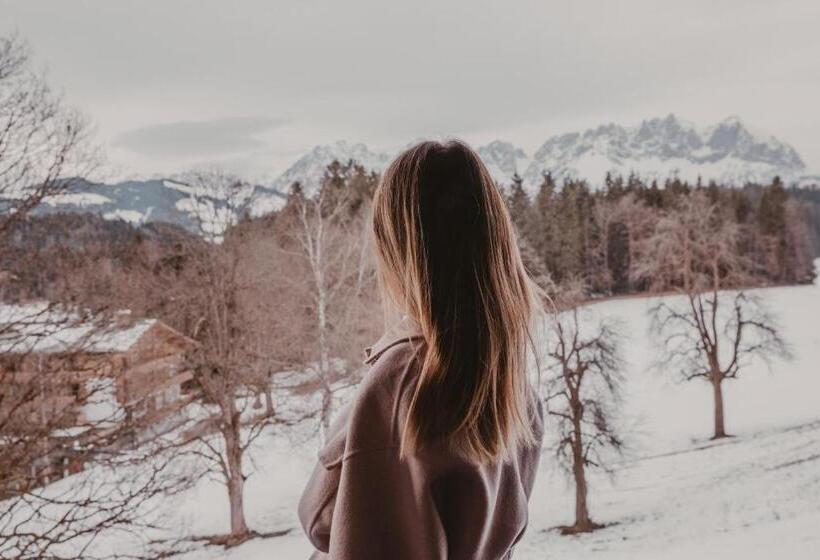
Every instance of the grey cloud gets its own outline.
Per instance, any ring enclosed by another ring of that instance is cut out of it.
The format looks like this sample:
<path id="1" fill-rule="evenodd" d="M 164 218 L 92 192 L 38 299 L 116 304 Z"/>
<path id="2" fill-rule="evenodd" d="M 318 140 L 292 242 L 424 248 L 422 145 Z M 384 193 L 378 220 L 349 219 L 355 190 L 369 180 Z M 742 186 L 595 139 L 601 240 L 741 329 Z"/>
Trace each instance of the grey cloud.
<path id="1" fill-rule="evenodd" d="M 180 121 L 147 126 L 129 130 L 119 135 L 114 142 L 116 146 L 144 156 L 157 156 L 182 157 L 216 155 L 241 152 L 261 148 L 266 143 L 255 137 L 259 134 L 283 125 L 285 120 L 264 117 L 227 117 L 215 119 L 192 121 Z"/>
<path id="2" fill-rule="evenodd" d="M 255 153 L 260 167 L 275 166 L 281 171 L 293 158 L 278 154 L 344 138 L 379 148 L 401 146 L 418 136 L 458 135 L 473 143 L 505 138 L 532 152 L 549 136 L 610 122 L 629 123 L 671 111 L 699 123 L 714 122 L 732 113 L 795 145 L 811 170 L 820 169 L 820 114 L 815 107 L 820 94 L 820 34 L 816 33 L 820 4 L 817 0 L 760 1 L 724 0 L 597 2 L 551 2 L 524 0 L 514 2 L 349 0 L 345 2 L 246 0 L 232 3 L 216 0 L 135 3 L 100 0 L 50 3 L 0 0 L 0 33 L 15 28 L 30 41 L 37 60 L 49 66 L 52 81 L 124 148 L 112 154 L 118 162 L 147 174 L 187 166 L 193 161 L 248 158 Z M 259 133 L 270 119 L 206 119 L 215 115 L 285 115 L 293 121 L 284 129 Z M 153 114 L 193 121 L 142 128 Z"/>

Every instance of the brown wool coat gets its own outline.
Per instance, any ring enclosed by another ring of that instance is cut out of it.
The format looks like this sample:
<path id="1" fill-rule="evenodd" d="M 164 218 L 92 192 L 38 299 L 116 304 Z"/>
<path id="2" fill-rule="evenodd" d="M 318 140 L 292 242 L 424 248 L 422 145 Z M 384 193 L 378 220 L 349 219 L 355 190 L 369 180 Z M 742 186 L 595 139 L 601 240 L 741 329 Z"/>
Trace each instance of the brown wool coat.
<path id="1" fill-rule="evenodd" d="M 317 551 L 311 558 L 318 560 L 499 560 L 511 558 L 513 547 L 523 535 L 528 519 L 528 504 L 540 456 L 540 439 L 543 433 L 541 409 L 534 420 L 539 438 L 539 445 L 520 449 L 510 460 L 494 464 L 477 464 L 435 447 L 403 460 L 399 456 L 399 438 L 419 369 L 423 341 L 411 323 L 405 320 L 382 337 L 367 353 L 371 366 L 352 404 L 342 411 L 329 431 L 327 443 L 319 454 L 319 461 L 299 503 L 299 516 L 306 534 Z"/>

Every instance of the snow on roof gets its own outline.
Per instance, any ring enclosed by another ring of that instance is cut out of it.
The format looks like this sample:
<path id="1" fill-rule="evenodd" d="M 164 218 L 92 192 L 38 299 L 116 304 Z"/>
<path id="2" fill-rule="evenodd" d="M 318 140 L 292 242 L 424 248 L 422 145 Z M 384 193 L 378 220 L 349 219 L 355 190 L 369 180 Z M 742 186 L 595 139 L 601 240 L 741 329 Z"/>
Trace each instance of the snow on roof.
<path id="1" fill-rule="evenodd" d="M 80 311 L 67 309 L 48 302 L 37 302 L 22 305 L 8 304 L 0 304 L 0 353 L 57 353 L 73 351 L 79 351 L 91 353 L 108 353 L 128 351 L 148 329 L 156 323 L 156 319 L 145 319 L 134 321 L 125 326 Z"/>

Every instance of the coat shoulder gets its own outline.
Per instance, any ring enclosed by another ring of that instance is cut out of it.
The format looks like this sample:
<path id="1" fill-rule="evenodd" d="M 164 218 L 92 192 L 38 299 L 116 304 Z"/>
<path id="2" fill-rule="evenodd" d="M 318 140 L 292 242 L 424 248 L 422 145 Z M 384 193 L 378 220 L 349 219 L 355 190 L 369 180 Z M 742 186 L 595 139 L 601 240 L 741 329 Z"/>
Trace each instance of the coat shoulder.
<path id="1" fill-rule="evenodd" d="M 423 343 L 411 340 L 398 343 L 383 352 L 365 375 L 359 386 L 352 406 L 346 454 L 372 449 L 381 449 L 398 446 L 402 425 L 402 418 L 405 413 L 417 381 L 423 349 Z"/>

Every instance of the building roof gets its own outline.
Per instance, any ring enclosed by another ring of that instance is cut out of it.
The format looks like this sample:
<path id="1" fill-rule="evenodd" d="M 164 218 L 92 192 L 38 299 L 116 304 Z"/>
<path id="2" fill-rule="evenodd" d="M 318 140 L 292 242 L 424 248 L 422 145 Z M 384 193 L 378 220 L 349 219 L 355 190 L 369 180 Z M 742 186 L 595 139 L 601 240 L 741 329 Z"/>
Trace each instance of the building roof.
<path id="1" fill-rule="evenodd" d="M 114 319 L 106 317 L 95 316 L 89 313 L 71 309 L 48 302 L 36 302 L 19 305 L 15 304 L 0 304 L 0 353 L 22 354 L 31 353 L 45 353 L 54 354 L 70 352 L 103 353 L 115 353 L 128 351 L 147 330 L 158 322 L 154 319 L 145 319 L 129 321 L 125 325 L 121 319 L 128 316 L 129 311 L 120 311 Z"/>

